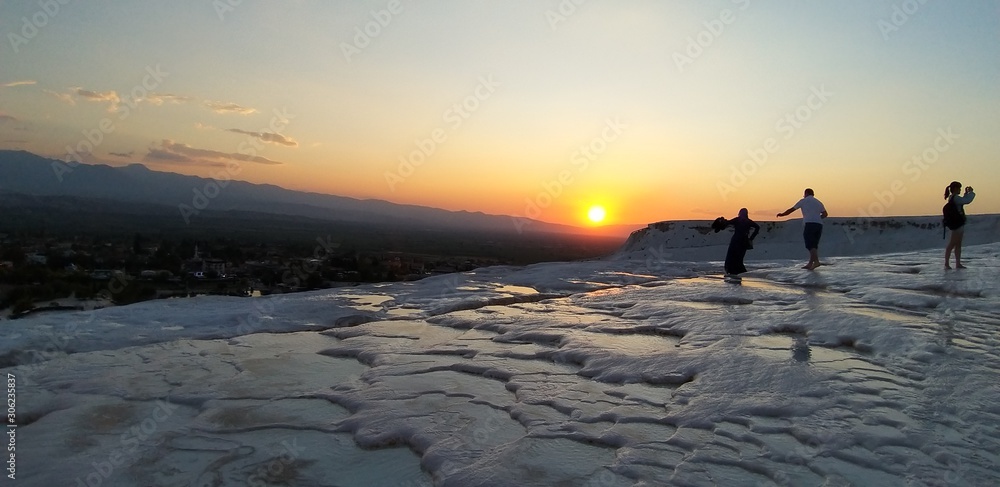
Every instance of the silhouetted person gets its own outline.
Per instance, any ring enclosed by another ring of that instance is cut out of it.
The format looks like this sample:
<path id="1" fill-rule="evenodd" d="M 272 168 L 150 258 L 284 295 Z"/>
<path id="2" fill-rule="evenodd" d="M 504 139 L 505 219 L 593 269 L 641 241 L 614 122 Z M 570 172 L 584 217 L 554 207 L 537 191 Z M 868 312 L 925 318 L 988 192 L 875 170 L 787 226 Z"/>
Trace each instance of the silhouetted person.
<path id="1" fill-rule="evenodd" d="M 822 220 L 829 216 L 823 203 L 814 197 L 814 191 L 810 188 L 804 189 L 804 197 L 800 200 L 792 207 L 785 211 L 777 214 L 777 217 L 783 217 L 788 215 L 799 209 L 802 209 L 803 221 L 804 225 L 803 234 L 806 249 L 810 252 L 810 261 L 802 268 L 811 270 L 821 265 L 818 253 L 818 247 L 823 228 L 823 224 Z"/>
<path id="2" fill-rule="evenodd" d="M 729 245 L 724 265 L 726 277 L 735 277 L 747 271 L 744 262 L 746 251 L 752 248 L 752 240 L 759 234 L 760 226 L 749 218 L 747 208 L 741 208 L 736 218 L 729 220 L 722 219 L 712 226 L 716 231 L 733 226 L 735 230 Z"/>
<path id="3" fill-rule="evenodd" d="M 965 195 L 958 195 L 962 188 L 962 184 L 956 180 L 946 188 L 944 196 L 948 201 L 944 208 L 944 225 L 951 230 L 951 237 L 946 245 L 945 256 L 945 269 L 951 269 L 949 260 L 954 249 L 956 268 L 961 269 L 966 268 L 961 263 L 961 253 L 966 219 L 964 205 L 971 203 L 975 199 L 975 194 L 971 186 L 965 188 Z M 949 205 L 954 205 L 954 208 L 949 208 Z"/>

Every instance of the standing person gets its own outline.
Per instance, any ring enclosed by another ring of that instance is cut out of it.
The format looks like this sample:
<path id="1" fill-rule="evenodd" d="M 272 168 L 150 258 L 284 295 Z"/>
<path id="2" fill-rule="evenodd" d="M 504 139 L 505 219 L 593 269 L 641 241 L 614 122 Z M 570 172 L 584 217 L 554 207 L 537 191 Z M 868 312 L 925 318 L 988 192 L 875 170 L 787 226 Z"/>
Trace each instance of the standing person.
<path id="1" fill-rule="evenodd" d="M 777 217 L 783 217 L 792 213 L 796 210 L 801 209 L 802 211 L 804 227 L 803 234 L 806 249 L 810 252 L 810 257 L 809 262 L 802 268 L 811 270 L 821 265 L 818 253 L 818 246 L 822 234 L 823 224 L 822 220 L 828 217 L 828 214 L 823 203 L 814 197 L 814 191 L 810 188 L 804 189 L 804 197 L 800 200 L 792 207 L 785 211 L 777 214 Z"/>
<path id="2" fill-rule="evenodd" d="M 735 230 L 730 242 L 728 249 L 724 267 L 727 278 L 735 278 L 739 280 L 738 275 L 747 271 L 744 262 L 745 255 L 748 249 L 753 248 L 752 242 L 759 232 L 760 226 L 748 217 L 748 210 L 745 208 L 740 209 L 737 217 L 730 220 L 724 220 L 724 224 L 716 227 L 716 232 L 729 226 L 734 226 Z M 749 231 L 753 229 L 752 235 Z"/>
<path id="3" fill-rule="evenodd" d="M 955 254 L 956 269 L 962 269 L 966 268 L 961 263 L 961 250 L 964 233 L 964 227 L 966 220 L 964 205 L 971 203 L 975 199 L 975 194 L 971 186 L 965 188 L 965 195 L 959 195 L 963 185 L 957 181 L 953 181 L 945 190 L 944 196 L 948 201 L 944 208 L 944 225 L 951 230 L 951 237 L 946 247 L 945 254 L 945 269 L 952 269 L 949 262 L 953 249 Z"/>

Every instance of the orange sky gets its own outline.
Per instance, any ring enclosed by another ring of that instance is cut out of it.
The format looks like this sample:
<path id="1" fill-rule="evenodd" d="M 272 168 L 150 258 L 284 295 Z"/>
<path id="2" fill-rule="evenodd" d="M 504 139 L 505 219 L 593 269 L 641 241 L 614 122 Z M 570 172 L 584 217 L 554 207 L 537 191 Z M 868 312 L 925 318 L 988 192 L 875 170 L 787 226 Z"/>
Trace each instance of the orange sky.
<path id="1" fill-rule="evenodd" d="M 212 177 L 227 164 L 240 168 L 229 177 L 295 189 L 584 225 L 589 207 L 599 204 L 607 208 L 607 224 L 638 224 L 671 219 L 709 219 L 748 207 L 757 219 L 773 218 L 812 187 L 834 216 L 937 214 L 945 185 L 955 179 L 974 185 L 981 196 L 967 211 L 974 213 L 1000 213 L 1000 180 L 993 177 L 1000 150 L 1000 7 L 988 3 L 925 3 L 901 21 L 885 1 L 786 6 L 737 0 L 628 4 L 591 2 L 560 14 L 560 3 L 518 0 L 487 5 L 368 2 L 244 3 L 222 13 L 195 1 L 166 5 L 143 2 L 71 2 L 29 38 L 20 19 L 36 15 L 37 5 L 4 3 L 0 31 L 15 34 L 0 51 L 0 149 L 23 149 L 64 160 L 76 152 L 83 160 L 120 165 L 140 162 L 158 170 Z"/>

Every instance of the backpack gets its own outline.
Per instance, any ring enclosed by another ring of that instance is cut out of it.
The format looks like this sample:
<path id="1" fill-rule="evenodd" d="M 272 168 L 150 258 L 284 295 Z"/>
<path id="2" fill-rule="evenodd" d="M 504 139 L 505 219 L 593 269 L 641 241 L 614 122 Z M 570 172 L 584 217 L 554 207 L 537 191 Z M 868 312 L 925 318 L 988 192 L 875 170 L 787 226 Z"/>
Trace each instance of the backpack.
<path id="1" fill-rule="evenodd" d="M 960 210 L 953 197 L 943 206 L 943 225 L 947 228 L 953 230 L 957 229 L 963 226 L 966 221 L 966 217 Z"/>

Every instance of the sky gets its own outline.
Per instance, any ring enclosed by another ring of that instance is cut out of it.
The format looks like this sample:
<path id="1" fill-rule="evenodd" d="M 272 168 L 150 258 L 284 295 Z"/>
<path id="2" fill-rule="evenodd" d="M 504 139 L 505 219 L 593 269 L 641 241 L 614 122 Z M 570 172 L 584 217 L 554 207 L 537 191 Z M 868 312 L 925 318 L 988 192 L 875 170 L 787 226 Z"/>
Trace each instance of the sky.
<path id="1" fill-rule="evenodd" d="M 1000 144 L 1000 1 L 886 0 L 795 1 L 791 0 L 645 1 L 570 0 L 284 1 L 223 0 L 137 1 L 35 0 L 0 4 L 0 149 L 24 150 L 75 163 L 144 164 L 155 170 L 279 185 L 290 189 L 584 225 L 595 204 L 606 209 L 605 225 L 730 216 L 746 206 L 754 219 L 774 219 L 812 187 L 832 216 L 931 215 L 942 211 L 944 187 L 954 179 L 975 187 L 978 196 L 968 213 L 1000 213 L 1000 178 L 996 177 Z"/>

